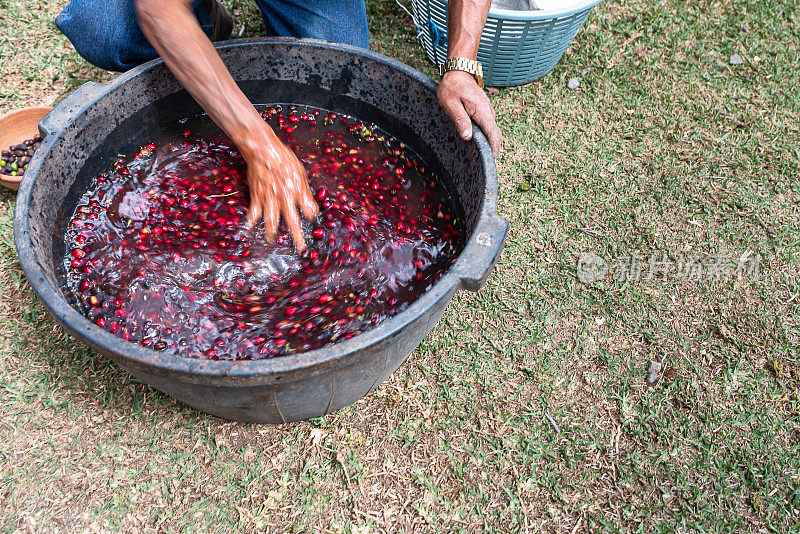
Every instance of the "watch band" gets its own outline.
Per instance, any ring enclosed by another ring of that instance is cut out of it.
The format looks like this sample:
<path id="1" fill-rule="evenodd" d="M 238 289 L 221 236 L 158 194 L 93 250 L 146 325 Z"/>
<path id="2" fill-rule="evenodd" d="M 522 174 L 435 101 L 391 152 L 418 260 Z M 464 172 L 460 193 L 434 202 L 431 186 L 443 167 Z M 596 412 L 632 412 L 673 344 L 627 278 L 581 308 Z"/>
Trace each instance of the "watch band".
<path id="1" fill-rule="evenodd" d="M 463 71 L 473 75 L 481 88 L 484 88 L 482 64 L 478 61 L 464 58 L 457 57 L 448 59 L 445 63 L 439 65 L 439 69 L 440 75 L 444 75 L 446 72 L 456 70 Z"/>

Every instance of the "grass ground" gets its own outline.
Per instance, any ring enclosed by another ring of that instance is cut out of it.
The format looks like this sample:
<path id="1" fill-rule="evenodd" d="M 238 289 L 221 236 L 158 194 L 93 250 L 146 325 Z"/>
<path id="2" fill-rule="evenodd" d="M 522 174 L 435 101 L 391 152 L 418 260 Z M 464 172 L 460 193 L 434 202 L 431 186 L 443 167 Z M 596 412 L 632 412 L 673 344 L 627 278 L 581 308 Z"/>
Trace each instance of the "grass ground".
<path id="1" fill-rule="evenodd" d="M 800 529 L 800 460 L 798 407 L 800 386 L 800 230 L 799 69 L 800 5 L 797 1 L 606 1 L 599 6 L 553 73 L 531 85 L 491 92 L 505 140 L 500 160 L 501 212 L 511 223 L 506 249 L 491 279 L 479 294 L 458 294 L 439 325 L 387 383 L 355 405 L 315 421 L 278 426 L 256 426 L 220 421 L 189 409 L 128 376 L 63 333 L 49 317 L 23 277 L 12 243 L 13 193 L 0 193 L 0 528 L 7 531 L 461 531 L 783 531 Z M 82 62 L 51 22 L 66 0 L 0 0 L 0 110 L 56 101 L 85 80 L 110 78 Z M 582 252 L 594 252 L 612 263 L 630 256 L 705 259 L 704 277 L 659 276 L 580 283 L 575 265 Z M 433 74 L 415 41 L 410 21 L 392 1 L 368 3 L 374 48 Z M 760 270 L 748 277 L 710 276 L 710 257 L 748 253 L 761 257 Z M 237 28 L 247 37 L 261 26 L 253 5 L 236 0 Z M 567 90 L 566 81 L 588 68 L 578 91 Z M 651 360 L 662 364 L 654 385 L 646 381 Z M 745 58 L 742 66 L 728 64 L 734 52 Z"/>

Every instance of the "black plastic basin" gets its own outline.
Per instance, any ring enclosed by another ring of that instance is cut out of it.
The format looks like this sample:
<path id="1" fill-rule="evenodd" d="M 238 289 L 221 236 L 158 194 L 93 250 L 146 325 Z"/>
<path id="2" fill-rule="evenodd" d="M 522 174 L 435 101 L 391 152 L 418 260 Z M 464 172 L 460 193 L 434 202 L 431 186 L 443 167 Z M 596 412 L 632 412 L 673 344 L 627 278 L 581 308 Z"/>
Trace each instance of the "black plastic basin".
<path id="1" fill-rule="evenodd" d="M 234 420 L 276 423 L 317 417 L 352 403 L 379 385 L 404 361 L 441 316 L 454 293 L 460 289 L 477 290 L 491 271 L 505 238 L 508 223 L 496 215 L 497 175 L 489 144 L 477 128 L 472 142 L 462 142 L 436 101 L 436 84 L 423 74 L 395 60 L 359 48 L 316 41 L 277 38 L 226 42 L 217 48 L 234 77 L 253 103 L 291 102 L 322 107 L 374 122 L 411 146 L 439 171 L 465 222 L 467 239 L 459 257 L 438 283 L 405 310 L 370 331 L 319 350 L 278 358 L 253 361 L 209 361 L 164 354 L 125 341 L 99 328 L 71 306 L 61 288 L 64 274 L 60 264 L 65 226 L 89 180 L 110 166 L 117 154 L 129 154 L 148 141 L 165 134 L 177 119 L 202 112 L 160 60 L 149 62 L 106 84 L 86 83 L 53 110 L 39 125 L 44 141 L 31 162 L 17 198 L 14 225 L 15 245 L 28 281 L 58 322 L 69 332 L 141 380 L 191 406 L 214 415 Z"/>

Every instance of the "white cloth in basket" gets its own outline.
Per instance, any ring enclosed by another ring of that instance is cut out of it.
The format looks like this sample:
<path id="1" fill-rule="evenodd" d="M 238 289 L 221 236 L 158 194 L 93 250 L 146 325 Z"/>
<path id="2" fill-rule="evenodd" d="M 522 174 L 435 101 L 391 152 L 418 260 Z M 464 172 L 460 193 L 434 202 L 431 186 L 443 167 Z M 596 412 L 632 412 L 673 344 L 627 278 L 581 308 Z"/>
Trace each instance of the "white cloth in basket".
<path id="1" fill-rule="evenodd" d="M 521 11 L 545 10 L 562 9 L 579 2 L 576 0 L 493 0 L 491 5 L 492 9 L 503 9 Z"/>

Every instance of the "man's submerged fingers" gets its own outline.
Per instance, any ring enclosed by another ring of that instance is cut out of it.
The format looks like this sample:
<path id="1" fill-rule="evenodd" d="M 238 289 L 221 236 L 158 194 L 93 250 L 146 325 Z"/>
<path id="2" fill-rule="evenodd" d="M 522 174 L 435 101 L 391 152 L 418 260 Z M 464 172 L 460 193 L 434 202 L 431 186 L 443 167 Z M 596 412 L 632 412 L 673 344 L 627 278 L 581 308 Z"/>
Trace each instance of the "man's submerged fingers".
<path id="1" fill-rule="evenodd" d="M 319 212 L 319 207 L 309 186 L 307 185 L 303 189 L 298 203 L 303 214 L 307 220 L 313 220 Z"/>
<path id="2" fill-rule="evenodd" d="M 295 247 L 298 253 L 302 253 L 306 249 L 306 245 L 304 237 L 301 230 L 294 238 L 293 236 L 293 242 L 295 243 Z"/>
<path id="3" fill-rule="evenodd" d="M 283 215 L 292 237 L 293 241 L 298 252 L 302 252 L 305 248 L 305 242 L 302 230 L 301 221 L 297 209 L 294 204 L 290 204 L 288 201 L 284 203 Z"/>
<path id="4" fill-rule="evenodd" d="M 265 231 L 265 236 L 267 240 L 272 241 L 279 225 L 280 215 L 278 211 L 274 205 L 272 205 L 264 212 Z"/>
<path id="5" fill-rule="evenodd" d="M 260 204 L 256 201 L 251 201 L 248 211 L 246 221 L 246 227 L 251 230 L 257 223 L 261 215 L 261 208 Z"/>
<path id="6" fill-rule="evenodd" d="M 311 198 L 304 198 L 300 204 L 301 210 L 305 218 L 310 221 L 316 218 L 319 212 L 319 208 L 315 201 Z"/>

